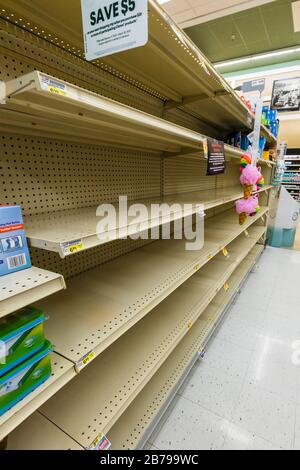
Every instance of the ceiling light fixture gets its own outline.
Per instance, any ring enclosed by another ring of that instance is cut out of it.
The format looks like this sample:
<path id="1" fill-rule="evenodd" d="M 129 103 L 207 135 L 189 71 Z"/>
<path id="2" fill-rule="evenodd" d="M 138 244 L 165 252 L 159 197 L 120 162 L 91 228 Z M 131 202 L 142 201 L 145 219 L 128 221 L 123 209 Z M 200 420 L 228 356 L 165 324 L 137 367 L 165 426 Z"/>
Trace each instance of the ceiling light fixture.
<path id="1" fill-rule="evenodd" d="M 242 63 L 253 62 L 257 60 L 267 59 L 273 57 L 287 55 L 295 53 L 300 52 L 300 47 L 295 47 L 295 48 L 276 51 L 275 51 L 268 53 L 261 54 L 250 56 L 243 58 L 231 60 L 228 61 L 215 64 L 216 69 L 217 68 L 222 68 L 227 67 L 233 65 L 237 65 Z"/>

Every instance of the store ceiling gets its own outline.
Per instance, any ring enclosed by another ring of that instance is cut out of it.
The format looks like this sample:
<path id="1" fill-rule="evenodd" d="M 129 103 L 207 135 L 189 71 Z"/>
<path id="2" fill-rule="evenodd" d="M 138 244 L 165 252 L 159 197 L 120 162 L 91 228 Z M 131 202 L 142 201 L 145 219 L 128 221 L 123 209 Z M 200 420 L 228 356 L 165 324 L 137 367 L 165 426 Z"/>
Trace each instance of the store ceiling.
<path id="1" fill-rule="evenodd" d="M 267 3 L 271 2 L 276 0 L 195 0 L 156 0 L 161 4 L 163 4 L 164 8 L 181 27 L 185 28 L 210 21 L 217 18 L 222 17 Z"/>
<path id="2" fill-rule="evenodd" d="M 187 33 L 203 52 L 206 53 L 212 62 L 218 62 L 241 57 L 284 48 L 297 45 L 300 45 L 300 32 L 294 32 L 294 27 L 292 9 L 292 0 L 278 0 L 266 4 L 207 22 L 186 29 Z"/>

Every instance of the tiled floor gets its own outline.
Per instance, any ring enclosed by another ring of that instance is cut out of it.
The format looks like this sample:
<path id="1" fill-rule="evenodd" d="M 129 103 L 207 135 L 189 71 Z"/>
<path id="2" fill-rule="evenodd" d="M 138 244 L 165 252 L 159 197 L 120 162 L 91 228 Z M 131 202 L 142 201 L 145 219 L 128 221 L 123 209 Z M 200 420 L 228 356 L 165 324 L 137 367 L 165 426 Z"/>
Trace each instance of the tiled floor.
<path id="1" fill-rule="evenodd" d="M 164 425 L 151 441 L 152 448 L 164 450 L 213 449 L 239 450 L 254 449 L 300 449 L 300 376 L 298 362 L 300 365 L 300 252 L 271 248 L 267 248 L 261 260 L 259 268 L 249 279 L 242 293 L 226 318 L 225 322 L 212 340 L 204 360 L 195 367 L 191 376 L 178 395 L 173 408 Z"/>

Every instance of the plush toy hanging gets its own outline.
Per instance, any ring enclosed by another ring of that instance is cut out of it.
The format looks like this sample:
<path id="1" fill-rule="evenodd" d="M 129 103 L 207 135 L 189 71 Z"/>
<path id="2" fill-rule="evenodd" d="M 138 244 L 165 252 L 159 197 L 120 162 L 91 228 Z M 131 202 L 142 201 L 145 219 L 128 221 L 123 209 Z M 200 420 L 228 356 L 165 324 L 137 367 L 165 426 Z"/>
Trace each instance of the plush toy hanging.
<path id="1" fill-rule="evenodd" d="M 240 181 L 244 188 L 244 198 L 247 199 L 251 197 L 253 190 L 253 186 L 256 185 L 262 176 L 258 168 L 248 164 L 244 169 L 241 175 L 240 180 Z"/>
<path id="2" fill-rule="evenodd" d="M 237 201 L 236 202 L 236 210 L 239 215 L 239 221 L 240 225 L 242 225 L 246 222 L 248 215 L 251 216 L 255 215 L 260 209 L 259 204 L 258 197 L 256 196 L 252 196 L 247 199 L 241 199 Z"/>
<path id="3" fill-rule="evenodd" d="M 240 181 L 243 186 L 244 190 L 244 199 L 238 200 L 236 203 L 236 210 L 239 215 L 239 221 L 242 226 L 246 222 L 248 215 L 252 216 L 256 214 L 260 209 L 258 200 L 258 196 L 252 196 L 253 189 L 256 184 L 257 189 L 262 189 L 264 184 L 264 179 L 261 173 L 261 170 L 255 166 L 252 165 L 252 161 L 249 155 L 245 154 L 241 160 L 241 172 Z"/>

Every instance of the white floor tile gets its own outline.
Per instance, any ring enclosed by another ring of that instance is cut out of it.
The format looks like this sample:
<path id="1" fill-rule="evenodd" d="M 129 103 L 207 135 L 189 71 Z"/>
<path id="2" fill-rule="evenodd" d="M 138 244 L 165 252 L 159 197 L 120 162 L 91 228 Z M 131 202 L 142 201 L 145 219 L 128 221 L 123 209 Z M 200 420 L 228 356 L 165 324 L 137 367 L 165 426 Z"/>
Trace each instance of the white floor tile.
<path id="1" fill-rule="evenodd" d="M 283 399 L 279 396 L 273 393 L 266 391 L 261 388 L 246 383 L 240 396 L 238 404 L 233 416 L 233 422 L 239 426 L 260 437 L 272 443 L 273 445 L 282 447 L 285 449 L 291 449 L 293 445 L 296 405 Z"/>
<path id="2" fill-rule="evenodd" d="M 252 305 L 246 305 L 238 301 L 232 308 L 229 314 L 228 319 L 238 319 L 241 323 L 245 323 L 255 328 L 260 329 L 265 325 L 267 320 L 266 315 L 266 310 L 261 309 L 256 306 Z"/>
<path id="3" fill-rule="evenodd" d="M 246 373 L 248 369 L 253 352 L 225 340 L 216 338 L 210 343 L 202 363 L 209 365 L 233 376 L 238 377 L 245 377 Z"/>
<path id="4" fill-rule="evenodd" d="M 260 328 L 254 326 L 245 322 L 240 321 L 238 318 L 228 317 L 218 332 L 216 337 L 230 342 L 250 351 L 254 351 L 259 339 Z"/>
<path id="5" fill-rule="evenodd" d="M 162 450 L 215 450 L 222 449 L 224 442 L 224 435 L 221 429 L 222 419 L 184 398 L 180 398 L 172 414 L 168 419 L 163 428 L 155 440 L 154 445 Z"/>
<path id="6" fill-rule="evenodd" d="M 239 426 L 236 425 L 231 422 L 224 420 L 222 425 L 222 429 L 225 435 L 225 441 L 224 445 L 223 450 L 281 450 L 281 448 L 261 438 Z"/>
<path id="7" fill-rule="evenodd" d="M 270 450 L 300 448 L 300 291 L 298 285 L 300 266 L 300 252 L 272 248 L 268 247 L 263 256 L 259 268 L 252 274 L 220 328 L 216 333 L 208 347 L 202 363 L 194 369 L 187 384 L 180 390 L 181 397 L 154 441 L 154 445 L 161 449 L 177 449 Z"/>
<path id="8" fill-rule="evenodd" d="M 278 314 L 274 314 L 269 309 L 266 314 L 266 319 L 264 327 L 262 329 L 262 335 L 267 338 L 284 342 L 291 345 L 295 341 L 300 340 L 300 326 L 291 321 L 287 318 Z M 299 304 L 300 307 L 300 301 Z"/>
<path id="9" fill-rule="evenodd" d="M 235 408 L 241 391 L 244 379 L 243 377 L 237 377 L 206 364 L 201 364 L 196 372 L 188 383 L 186 387 L 182 392 L 183 397 L 220 416 L 230 419 Z"/>
<path id="10" fill-rule="evenodd" d="M 297 398 L 298 373 L 298 369 L 292 362 L 290 357 L 285 360 L 281 358 L 279 360 L 264 354 L 254 354 L 248 371 L 246 377 L 246 382 L 252 385 L 263 388 L 264 390 L 275 393 L 281 396 L 283 400 L 286 400 L 296 402 Z"/>

